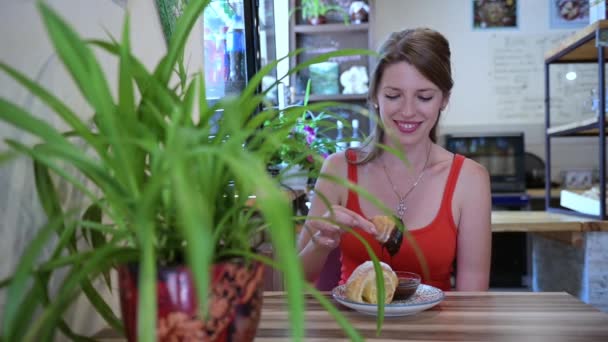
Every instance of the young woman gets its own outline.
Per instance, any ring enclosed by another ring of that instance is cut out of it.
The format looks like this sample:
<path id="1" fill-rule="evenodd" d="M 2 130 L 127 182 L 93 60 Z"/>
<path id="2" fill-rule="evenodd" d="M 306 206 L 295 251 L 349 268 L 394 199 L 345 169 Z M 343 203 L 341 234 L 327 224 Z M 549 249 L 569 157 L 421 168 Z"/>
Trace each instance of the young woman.
<path id="1" fill-rule="evenodd" d="M 339 227 L 343 225 L 352 227 L 370 243 L 377 256 L 397 271 L 408 271 L 426 275 L 421 282 L 446 290 L 452 289 L 451 276 L 455 275 L 455 290 L 488 290 L 491 250 L 491 231 L 490 224 L 491 202 L 489 175 L 483 166 L 462 156 L 453 154 L 436 144 L 435 132 L 440 114 L 448 104 L 453 84 L 451 68 L 449 43 L 443 35 L 430 29 L 421 28 L 393 33 L 380 49 L 380 58 L 372 75 L 369 98 L 382 124 L 377 126 L 369 144 L 360 149 L 353 149 L 331 155 L 324 163 L 322 172 L 339 177 L 343 177 L 363 188 L 391 209 L 404 223 L 423 255 L 425 262 L 420 261 L 408 239 L 404 239 L 399 252 L 393 256 L 389 255 L 375 238 L 375 227 L 368 219 L 385 213 L 358 194 L 330 180 L 319 178 L 314 191 L 324 194 L 333 207 L 331 211 L 317 195 L 313 198 L 309 217 L 326 217 L 332 219 L 335 224 L 320 220 L 308 219 L 298 241 L 298 247 L 308 281 L 317 281 L 331 252 L 340 256 L 339 282 L 343 284 L 357 266 L 370 258 L 363 245 L 354 235 Z M 384 152 L 379 143 L 403 151 L 411 166 L 405 165 L 395 154 Z"/>

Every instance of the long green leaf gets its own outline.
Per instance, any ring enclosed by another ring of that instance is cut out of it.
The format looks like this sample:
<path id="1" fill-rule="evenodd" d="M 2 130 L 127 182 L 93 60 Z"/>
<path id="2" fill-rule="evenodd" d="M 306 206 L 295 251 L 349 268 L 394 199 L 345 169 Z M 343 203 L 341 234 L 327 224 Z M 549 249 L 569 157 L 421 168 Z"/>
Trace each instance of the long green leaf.
<path id="1" fill-rule="evenodd" d="M 315 288 L 306 282 L 306 289 L 335 319 L 352 341 L 364 341 L 364 340 L 353 326 L 335 306 L 322 294 Z M 230 256 L 239 255 L 252 260 L 256 260 L 264 263 L 272 267 L 277 270 L 284 272 L 284 265 L 264 256 L 241 250 L 230 249 L 220 252 L 226 256 Z"/>
<path id="2" fill-rule="evenodd" d="M 39 165 L 43 165 L 47 168 L 54 171 L 57 175 L 68 181 L 71 184 L 77 189 L 81 191 L 90 198 L 95 198 L 93 193 L 81 182 L 72 175 L 68 173 L 65 169 L 58 165 L 47 155 L 43 153 L 34 148 L 29 148 L 16 142 L 11 140 L 7 140 L 7 144 L 15 150 L 20 152 L 31 157 Z"/>
<path id="3" fill-rule="evenodd" d="M 27 247 L 20 259 L 6 293 L 6 302 L 4 307 L 4 311 L 2 325 L 2 333 L 5 341 L 15 341 L 14 336 L 20 331 L 15 331 L 14 328 L 17 322 L 15 320 L 19 314 L 19 310 L 27 292 L 29 275 L 33 269 L 37 259 L 53 234 L 63 222 L 63 216 L 57 216 L 39 230 Z"/>
<path id="4" fill-rule="evenodd" d="M 295 340 L 302 340 L 304 332 L 304 317 L 303 313 L 304 305 L 303 273 L 298 256 L 294 248 L 295 240 L 293 225 L 290 215 L 291 209 L 289 204 L 281 191 L 272 182 L 268 175 L 264 175 L 265 166 L 251 155 L 242 153 L 234 156 L 222 155 L 223 159 L 230 165 L 236 179 L 255 182 L 255 184 L 244 184 L 246 189 L 248 188 L 257 195 L 256 203 L 269 225 L 269 231 L 275 248 L 276 258 L 289 267 L 285 268 L 285 274 L 292 335 Z M 257 174 L 261 176 L 254 181 L 248 175 L 253 167 L 257 167 Z"/>
<path id="5" fill-rule="evenodd" d="M 47 169 L 44 165 L 37 161 L 34 161 L 34 174 L 36 189 L 42 208 L 49 219 L 64 217 L 63 211 L 55 186 Z M 58 227 L 58 235 L 62 235 L 62 233 L 65 228 L 64 222 L 60 220 Z M 75 247 L 76 243 L 74 239 L 69 243 Z"/>
<path id="6" fill-rule="evenodd" d="M 43 207 L 48 217 L 63 217 L 63 214 L 57 193 L 47 168 L 36 160 L 34 163 L 34 171 L 37 191 Z M 89 300 L 104 319 L 116 329 L 121 329 L 120 320 L 115 316 L 110 308 L 97 293 L 87 278 L 82 283 L 82 289 Z M 73 234 L 64 234 L 63 222 L 60 222 L 59 228 L 57 232 L 60 237 L 60 242 L 54 254 L 58 256 L 63 249 L 64 241 L 68 242 L 67 245 L 71 253 L 76 253 L 76 241 Z M 101 212 L 98 206 L 92 206 L 85 213 L 85 218 L 94 220 L 101 222 Z M 93 247 L 98 249 L 104 245 L 94 240 L 96 243 Z M 105 272 L 108 289 L 110 285 L 109 275 Z"/>
<path id="7" fill-rule="evenodd" d="M 129 16 L 127 13 L 124 18 L 122 43 L 120 47 L 119 78 L 119 89 L 118 108 L 122 118 L 129 123 L 133 121 L 135 110 L 135 105 L 133 85 L 131 75 L 131 71 L 133 68 L 131 64 L 129 29 Z"/>
<path id="8" fill-rule="evenodd" d="M 149 180 L 149 184 L 144 190 L 133 224 L 137 227 L 137 246 L 140 251 L 139 266 L 140 271 L 139 275 L 138 284 L 139 298 L 137 312 L 137 332 L 138 340 L 145 341 L 155 341 L 156 335 L 157 306 L 156 295 L 156 281 L 157 277 L 156 262 L 156 256 L 154 242 L 156 239 L 153 220 L 151 218 L 155 217 L 156 201 L 161 197 L 161 193 L 164 183 L 164 177 L 161 170 L 154 169 L 153 172 L 154 177 Z"/>
<path id="9" fill-rule="evenodd" d="M 120 333 L 124 331 L 122 320 L 115 315 L 113 310 L 107 303 L 106 301 L 92 285 L 88 279 L 84 279 L 81 283 L 81 287 L 84 293 L 89 301 L 95 309 L 109 326 L 113 329 Z M 110 269 L 108 266 L 103 274 L 107 274 Z"/>
<path id="10" fill-rule="evenodd" d="M 267 64 L 260 69 L 248 82 L 246 88 L 242 92 L 241 97 L 247 99 L 253 96 L 258 90 L 261 83 L 263 79 L 283 61 L 296 56 L 305 50 L 301 48 L 293 51 L 289 53 L 285 56 L 277 60 L 272 61 Z M 269 86 L 267 90 L 269 90 L 278 85 L 278 81 Z"/>
<path id="11" fill-rule="evenodd" d="M 104 175 L 104 172 L 94 165 L 84 153 L 80 151 L 73 145 L 61 134 L 57 132 L 54 128 L 43 121 L 38 119 L 9 102 L 0 98 L 0 119 L 22 130 L 33 134 L 39 137 L 49 143 L 45 148 L 51 148 L 64 156 L 70 155 L 68 159 L 77 159 L 80 166 L 86 168 L 80 170 L 86 173 L 86 171 L 93 172 L 92 180 L 99 177 L 99 180 L 104 180 L 113 183 L 113 181 Z"/>
<path id="12" fill-rule="evenodd" d="M 39 265 L 33 272 L 43 273 L 48 272 L 52 272 L 64 267 L 69 267 L 76 266 L 83 260 L 90 257 L 94 253 L 93 249 L 88 251 L 68 252 L 67 255 L 59 255 L 44 262 Z M 60 251 L 65 252 L 65 249 Z"/>
<path id="13" fill-rule="evenodd" d="M 81 267 L 73 268 L 66 277 L 61 286 L 62 291 L 58 292 L 50 304 L 31 324 L 23 341 L 33 342 L 42 340 L 47 341 L 53 332 L 53 329 L 58 323 L 61 318 L 60 313 L 76 298 L 79 293 L 78 288 L 82 281 L 87 278 L 99 274 L 116 263 L 132 259 L 132 251 L 126 247 L 105 246 L 97 251 L 84 261 Z"/>
<path id="14" fill-rule="evenodd" d="M 4 152 L 1 152 L 0 155 L 0 165 L 9 161 L 11 161 L 18 157 L 18 153 L 16 153 L 13 151 L 8 151 Z"/>
<path id="15" fill-rule="evenodd" d="M 47 145 L 38 145 L 34 148 L 30 148 L 18 142 L 11 140 L 6 140 L 7 145 L 21 153 L 29 156 L 36 161 L 45 165 L 55 173 L 65 179 L 90 198 L 95 199 L 95 195 L 81 182 L 73 176 L 68 173 L 64 168 L 59 165 L 54 158 L 56 153 L 60 154 L 73 165 L 79 168 L 85 175 L 89 176 L 88 180 L 99 181 L 97 184 L 104 185 L 107 192 L 111 195 L 113 194 L 116 198 L 116 202 L 119 203 L 122 195 L 122 191 L 114 189 L 120 189 L 113 181 L 111 177 L 95 165 L 91 163 L 79 153 L 71 154 L 65 158 L 66 153 L 73 152 L 46 144 Z"/>
<path id="16" fill-rule="evenodd" d="M 132 172 L 133 168 L 129 166 L 133 160 L 133 156 L 129 153 L 129 149 L 125 149 L 117 138 L 124 135 L 133 127 L 126 122 L 118 120 L 116 114 L 117 108 L 114 103 L 111 93 L 103 72 L 94 55 L 85 42 L 81 40 L 74 30 L 49 7 L 41 2 L 39 6 L 48 33 L 58 55 L 65 65 L 69 65 L 68 70 L 84 96 L 96 112 L 94 119 L 100 131 L 107 135 L 114 155 L 116 159 L 116 166 L 113 171 L 118 182 L 134 193 L 138 192 L 136 177 Z"/>
<path id="17" fill-rule="evenodd" d="M 34 165 L 34 169 L 36 184 L 36 188 L 43 207 L 48 217 L 62 217 L 63 215 L 58 196 L 47 168 L 35 160 Z M 120 320 L 116 318 L 112 311 L 102 298 L 97 293 L 87 278 L 82 283 L 83 290 L 89 300 L 97 309 L 101 316 L 116 329 L 121 329 Z M 63 235 L 63 223 L 62 221 L 57 232 L 60 236 L 60 244 L 57 250 L 60 254 L 62 244 L 64 237 L 68 237 L 68 246 L 72 253 L 76 252 L 76 242 L 73 234 Z M 85 214 L 85 218 L 95 220 L 101 222 L 101 212 L 98 206 L 92 206 Z M 94 248 L 100 248 L 103 244 L 93 238 Z M 107 271 L 104 275 L 109 288 L 111 288 L 109 277 Z"/>
<path id="18" fill-rule="evenodd" d="M 154 227 L 152 222 L 146 218 L 146 215 L 142 215 L 136 222 L 139 230 L 139 248 L 141 251 L 141 257 L 139 266 L 140 270 L 138 282 L 138 292 L 139 298 L 137 312 L 137 332 L 138 340 L 151 342 L 155 341 L 156 335 L 157 306 L 156 295 L 156 262 L 154 246 Z"/>
<path id="19" fill-rule="evenodd" d="M 166 103 L 173 104 L 178 102 L 178 99 L 174 93 L 170 91 L 162 84 L 150 73 L 146 69 L 143 63 L 131 54 L 129 63 L 130 67 L 130 71 L 138 86 L 138 88 L 143 98 L 156 103 Z M 120 56 L 122 50 L 120 45 L 97 40 L 92 40 L 88 42 L 95 46 L 97 46 L 114 55 Z"/>
<path id="20" fill-rule="evenodd" d="M 89 129 L 71 109 L 48 91 L 13 68 L 1 62 L 0 63 L 0 68 L 27 89 L 51 108 L 87 142 L 92 146 L 95 147 L 97 153 L 103 156 L 103 150 L 99 145 L 94 136 Z"/>
<path id="21" fill-rule="evenodd" d="M 312 294 L 313 297 L 333 316 L 344 331 L 351 341 L 364 341 L 363 337 L 362 337 L 352 325 L 330 301 L 322 294 L 315 288 L 309 284 L 306 284 L 307 291 Z"/>
<path id="22" fill-rule="evenodd" d="M 44 272 L 38 272 L 33 275 L 33 284 L 20 308 L 20 314 L 14 328 L 18 332 L 18 336 L 14 336 L 14 340 L 21 340 L 28 330 L 33 316 L 37 309 L 40 309 L 40 305 L 47 307 L 50 301 L 50 297 L 48 293 L 48 286 L 50 277 L 48 273 Z M 74 341 L 92 341 L 88 338 L 74 333 L 65 322 L 62 320 L 58 322 L 58 327 L 64 335 Z"/>
<path id="23" fill-rule="evenodd" d="M 183 111 L 185 115 L 183 116 L 181 124 L 186 127 L 191 126 L 193 122 L 194 110 L 196 98 L 198 87 L 200 87 L 199 82 L 201 79 L 201 77 L 195 77 L 194 79 L 186 89 L 185 94 L 183 101 Z"/>
<path id="24" fill-rule="evenodd" d="M 112 132 L 107 128 L 112 128 L 103 119 L 109 117 L 105 114 L 112 112 L 113 106 L 109 89 L 104 79 L 101 69 L 94 58 L 93 54 L 83 43 L 75 32 L 52 10 L 42 2 L 38 2 L 38 6 L 50 38 L 59 57 L 66 66 L 68 71 L 83 95 L 92 106 L 97 113 L 102 113 L 94 116 L 94 121 L 102 132 Z"/>
<path id="25" fill-rule="evenodd" d="M 44 121 L 36 118 L 34 116 L 18 107 L 2 98 L 0 98 L 0 119 L 5 122 L 12 125 L 21 130 L 32 134 L 46 141 L 53 142 L 64 146 L 70 145 L 66 138 L 55 129 Z"/>
<path id="26" fill-rule="evenodd" d="M 125 17 L 123 25 L 123 36 L 120 50 L 119 73 L 118 110 L 120 114 L 121 122 L 128 130 L 139 133 L 138 124 L 136 121 L 136 109 L 134 95 L 133 82 L 131 74 L 131 69 L 130 40 L 129 35 L 130 31 L 129 24 L 129 16 L 128 13 Z M 143 154 L 137 147 L 130 144 L 122 144 L 121 150 L 125 159 L 125 176 L 127 181 L 127 185 L 135 196 L 139 196 L 141 186 L 143 182 L 144 173 L 136 171 L 142 169 L 145 162 Z"/>
<path id="27" fill-rule="evenodd" d="M 184 238 L 189 242 L 186 248 L 186 254 L 188 258 L 188 262 L 194 277 L 199 303 L 199 312 L 202 317 L 206 317 L 207 304 L 207 298 L 210 268 L 214 247 L 211 243 L 212 238 L 211 234 L 212 226 L 211 220 L 212 214 L 208 211 L 212 206 L 205 196 L 201 196 L 203 189 L 193 186 L 188 182 L 193 170 L 188 170 L 185 163 L 188 159 L 177 153 L 173 152 L 168 152 L 173 154 L 173 158 L 180 158 L 175 160 L 172 174 L 170 176 L 172 179 L 177 207 L 179 213 L 183 221 L 181 227 Z M 174 139 L 174 145 L 177 151 L 183 151 L 183 147 L 179 148 L 182 139 Z"/>
<path id="28" fill-rule="evenodd" d="M 102 231 L 93 229 L 87 229 L 81 226 L 81 229 L 86 237 L 87 233 L 90 239 L 90 244 L 93 249 L 99 248 L 107 244 L 107 240 L 105 235 Z M 88 207 L 83 215 L 83 222 L 95 222 L 100 224 L 102 219 L 102 211 L 99 205 L 93 204 Z M 103 277 L 106 283 L 108 290 L 112 289 L 110 276 L 109 272 L 103 273 Z"/>
<path id="29" fill-rule="evenodd" d="M 101 68 L 97 62 L 92 52 L 80 38 L 76 32 L 53 10 L 43 2 L 38 2 L 38 7 L 41 14 L 51 41 L 59 57 L 66 66 L 68 71 L 82 92 L 87 101 L 92 105 L 96 112 L 102 114 L 103 119 L 109 119 L 114 107 L 110 90 Z M 102 119 L 100 129 L 110 131 L 106 123 Z"/>
<path id="30" fill-rule="evenodd" d="M 102 210 L 99 205 L 93 204 L 88 207 L 83 215 L 81 223 L 87 222 L 89 223 L 93 222 L 101 225 L 102 215 L 103 215 Z M 83 226 L 81 228 L 85 233 L 89 235 L 90 246 L 94 249 L 102 246 L 107 243 L 105 235 L 102 231 L 93 229 L 89 230 Z"/>
<path id="31" fill-rule="evenodd" d="M 202 72 L 198 72 L 194 81 L 199 84 L 198 91 L 199 89 L 198 98 L 199 102 L 198 103 L 198 107 L 199 111 L 198 114 L 199 126 L 204 127 L 204 123 L 208 121 L 208 117 L 209 104 L 207 100 L 206 87 L 205 78 Z"/>

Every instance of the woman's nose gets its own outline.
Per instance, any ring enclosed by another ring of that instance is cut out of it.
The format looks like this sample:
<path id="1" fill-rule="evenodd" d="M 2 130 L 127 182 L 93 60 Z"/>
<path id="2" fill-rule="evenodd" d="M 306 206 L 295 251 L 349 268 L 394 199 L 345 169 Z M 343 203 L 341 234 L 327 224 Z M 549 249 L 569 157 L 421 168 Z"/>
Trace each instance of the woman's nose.
<path id="1" fill-rule="evenodd" d="M 415 115 L 416 111 L 415 105 L 413 100 L 411 99 L 405 99 L 401 105 L 401 115 L 405 117 L 410 117 Z"/>

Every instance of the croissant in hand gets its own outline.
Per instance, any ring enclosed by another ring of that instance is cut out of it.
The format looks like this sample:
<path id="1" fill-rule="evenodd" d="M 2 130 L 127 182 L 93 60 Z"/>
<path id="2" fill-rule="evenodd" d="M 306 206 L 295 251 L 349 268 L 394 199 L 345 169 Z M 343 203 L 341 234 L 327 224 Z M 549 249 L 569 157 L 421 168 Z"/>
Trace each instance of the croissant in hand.
<path id="1" fill-rule="evenodd" d="M 396 225 L 396 221 L 400 218 L 378 215 L 371 218 L 371 222 L 375 225 L 377 232 L 375 239 L 382 243 L 383 247 L 387 249 L 388 253 L 392 256 L 396 255 L 401 247 L 402 242 L 403 238 L 403 233 Z"/>
<path id="2" fill-rule="evenodd" d="M 357 267 L 348 279 L 345 285 L 346 291 L 346 298 L 352 301 L 374 304 L 378 303 L 375 273 L 372 261 L 366 261 Z M 398 284 L 398 277 L 388 264 L 380 262 L 380 264 L 383 274 L 385 289 L 385 294 L 384 303 L 387 304 L 391 302 L 397 286 Z"/>

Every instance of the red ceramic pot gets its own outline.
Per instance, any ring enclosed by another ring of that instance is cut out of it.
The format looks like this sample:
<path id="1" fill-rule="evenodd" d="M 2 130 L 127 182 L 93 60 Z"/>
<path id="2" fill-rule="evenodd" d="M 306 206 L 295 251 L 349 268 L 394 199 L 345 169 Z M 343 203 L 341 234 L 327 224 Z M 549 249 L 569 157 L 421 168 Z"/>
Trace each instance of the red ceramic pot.
<path id="1" fill-rule="evenodd" d="M 213 265 L 209 299 L 209 316 L 206 320 L 198 316 L 194 284 L 190 271 L 184 266 L 162 267 L 158 270 L 157 285 L 157 341 L 253 341 L 259 321 L 262 301 L 264 266 L 260 263 L 248 263 L 237 261 L 229 261 Z M 121 310 L 127 339 L 131 342 L 137 341 L 136 332 L 137 332 L 138 270 L 137 266 L 125 265 L 118 268 Z"/>

